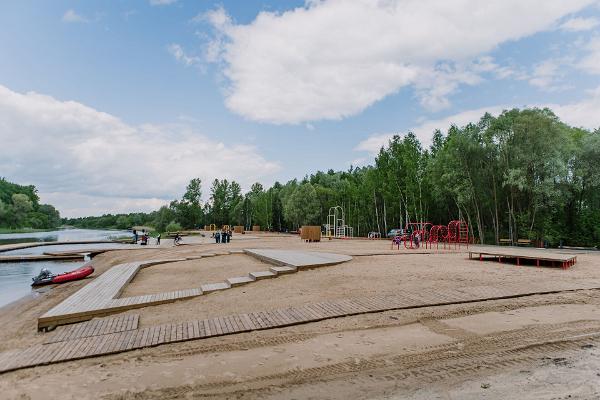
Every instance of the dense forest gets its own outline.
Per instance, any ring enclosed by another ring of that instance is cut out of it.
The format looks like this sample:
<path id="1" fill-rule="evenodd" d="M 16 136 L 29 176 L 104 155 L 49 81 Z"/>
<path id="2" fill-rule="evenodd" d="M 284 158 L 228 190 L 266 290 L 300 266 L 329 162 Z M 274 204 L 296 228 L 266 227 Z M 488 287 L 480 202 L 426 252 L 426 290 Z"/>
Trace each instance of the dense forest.
<path id="1" fill-rule="evenodd" d="M 47 204 L 40 204 L 36 189 L 34 185 L 24 186 L 12 183 L 3 178 L 0 178 L 0 228 L 5 229 L 15 230 L 27 228 L 32 229 L 51 229 L 59 226 L 61 223 L 59 212 L 52 206 Z"/>
<path id="2" fill-rule="evenodd" d="M 203 204 L 201 183 L 198 178 L 191 181 L 183 198 L 148 214 L 111 215 L 65 220 L 69 224 L 84 227 L 120 227 L 149 224 L 161 231 L 170 226 L 188 228 L 209 224 L 260 225 L 263 229 L 279 231 L 294 230 L 304 224 L 322 224 L 326 222 L 329 207 L 339 205 L 344 208 L 347 224 L 354 227 L 355 235 L 364 236 L 371 231 L 385 232 L 392 228 L 404 227 L 407 222 L 429 221 L 435 224 L 447 224 L 450 220 L 460 218 L 468 221 L 477 242 L 498 243 L 500 238 L 544 240 L 553 245 L 563 244 L 593 246 L 600 244 L 600 129 L 593 132 L 564 124 L 548 109 L 512 109 L 496 117 L 486 114 L 478 121 L 462 127 L 453 126 L 444 134 L 436 130 L 430 147 L 426 150 L 412 133 L 395 136 L 380 150 L 373 165 L 341 171 L 317 172 L 300 180 L 295 179 L 283 184 L 277 182 L 269 189 L 256 182 L 248 193 L 242 194 L 239 183 L 216 179 L 211 183 L 209 200 Z"/>

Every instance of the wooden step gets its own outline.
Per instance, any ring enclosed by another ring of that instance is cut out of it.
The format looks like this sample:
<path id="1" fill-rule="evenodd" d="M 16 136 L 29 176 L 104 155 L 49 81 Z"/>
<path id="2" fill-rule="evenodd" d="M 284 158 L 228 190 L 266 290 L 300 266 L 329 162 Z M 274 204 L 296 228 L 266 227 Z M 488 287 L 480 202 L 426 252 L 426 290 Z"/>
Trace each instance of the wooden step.
<path id="1" fill-rule="evenodd" d="M 232 287 L 240 286 L 254 281 L 255 280 L 253 277 L 249 276 L 239 276 L 241 277 L 237 277 L 229 278 L 227 279 L 227 283 Z"/>
<path id="2" fill-rule="evenodd" d="M 205 284 L 201 285 L 201 289 L 203 293 L 207 293 L 222 290 L 229 289 L 231 286 L 226 282 L 220 282 L 218 283 L 213 283 Z"/>
<path id="3" fill-rule="evenodd" d="M 276 272 L 268 271 L 258 271 L 256 272 L 251 272 L 249 275 L 255 280 L 267 279 L 276 277 L 277 273 Z"/>
<path id="4" fill-rule="evenodd" d="M 298 270 L 294 267 L 288 266 L 276 266 L 270 268 L 270 271 L 275 273 L 278 274 L 287 274 L 294 273 Z"/>

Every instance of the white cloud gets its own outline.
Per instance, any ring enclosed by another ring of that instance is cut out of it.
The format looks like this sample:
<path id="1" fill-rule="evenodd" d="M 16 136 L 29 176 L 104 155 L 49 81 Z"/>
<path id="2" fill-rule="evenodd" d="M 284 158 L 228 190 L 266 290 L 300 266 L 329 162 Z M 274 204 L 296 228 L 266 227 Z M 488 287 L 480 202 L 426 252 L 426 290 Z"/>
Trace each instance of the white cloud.
<path id="1" fill-rule="evenodd" d="M 245 145 L 227 145 L 202 135 L 183 124 L 165 126 L 149 125 L 132 126 L 111 115 L 72 101 L 60 101 L 49 96 L 33 93 L 20 94 L 0 85 L 0 170 L 3 176 L 20 183 L 35 184 L 42 193 L 47 194 L 65 215 L 78 215 L 107 212 L 113 210 L 134 210 L 139 206 L 148 209 L 168 199 L 173 199 L 181 195 L 190 179 L 194 177 L 202 178 L 207 192 L 210 181 L 216 177 L 238 180 L 245 189 L 258 179 L 267 179 L 280 169 L 277 164 L 264 159 L 254 147 Z M 94 199 L 78 206 L 72 198 Z"/>
<path id="2" fill-rule="evenodd" d="M 72 9 L 68 9 L 64 14 L 62 18 L 63 23 L 64 22 L 71 23 L 85 23 L 89 22 L 89 19 L 77 13 Z"/>
<path id="3" fill-rule="evenodd" d="M 561 119 L 563 121 L 573 126 L 581 127 L 594 130 L 600 128 L 600 113 L 597 111 L 600 110 L 600 86 L 587 92 L 588 97 L 578 102 L 564 105 L 550 104 L 545 106 L 552 109 Z"/>
<path id="4" fill-rule="evenodd" d="M 192 66 L 201 64 L 201 60 L 199 57 L 195 56 L 188 55 L 184 50 L 179 44 L 171 44 L 166 48 L 172 56 L 179 62 L 186 66 Z"/>
<path id="5" fill-rule="evenodd" d="M 566 75 L 563 66 L 572 64 L 572 60 L 564 58 L 566 59 L 548 59 L 541 62 L 534 66 L 534 68 L 529 78 L 529 83 L 534 86 L 546 91 L 550 92 L 564 90 L 569 88 L 571 86 L 561 83 L 562 78 Z"/>
<path id="6" fill-rule="evenodd" d="M 596 36 L 589 41 L 584 47 L 584 50 L 587 52 L 583 59 L 576 65 L 581 69 L 589 73 L 594 74 L 600 74 L 600 36 Z"/>
<path id="7" fill-rule="evenodd" d="M 170 5 L 176 2 L 178 0 L 149 0 L 149 4 L 152 6 L 161 6 Z"/>
<path id="8" fill-rule="evenodd" d="M 590 4 L 596 0 L 532 0 L 528 1 L 514 0 L 437 0 L 426 2 L 415 0 L 391 0 L 374 2 L 369 0 L 324 0 L 307 2 L 306 6 L 282 13 L 262 12 L 248 25 L 234 24 L 222 9 L 217 9 L 213 19 L 220 51 L 211 48 L 210 55 L 218 54 L 224 65 L 223 73 L 229 82 L 225 103 L 230 110 L 252 120 L 274 123 L 297 123 L 325 119 L 338 119 L 357 114 L 374 103 L 410 85 L 415 85 L 422 104 L 437 110 L 448 105 L 448 96 L 462 84 L 474 84 L 478 82 L 475 71 L 460 68 L 507 41 L 516 40 L 544 30 L 554 28 L 556 21 Z M 439 71 L 439 64 L 450 66 L 450 71 Z"/>
<path id="9" fill-rule="evenodd" d="M 569 19 L 560 26 L 561 30 L 572 32 L 577 32 L 590 30 L 600 25 L 600 21 L 596 18 L 591 17 L 587 18 L 581 17 L 578 17 Z"/>
<path id="10" fill-rule="evenodd" d="M 581 127 L 592 130 L 600 128 L 600 87 L 587 92 L 588 96 L 580 101 L 564 105 L 554 104 L 534 104 L 529 107 L 550 108 L 562 121 L 574 126 Z M 496 116 L 504 110 L 515 107 L 506 105 L 485 107 L 461 112 L 441 119 L 425 121 L 418 126 L 405 130 L 413 132 L 420 141 L 426 146 L 430 145 L 434 131 L 438 129 L 445 134 L 452 125 L 463 126 L 469 123 L 476 123 L 486 112 Z M 386 146 L 395 133 L 373 134 L 356 146 L 354 150 L 367 152 L 372 155 L 376 155 L 382 146 Z"/>

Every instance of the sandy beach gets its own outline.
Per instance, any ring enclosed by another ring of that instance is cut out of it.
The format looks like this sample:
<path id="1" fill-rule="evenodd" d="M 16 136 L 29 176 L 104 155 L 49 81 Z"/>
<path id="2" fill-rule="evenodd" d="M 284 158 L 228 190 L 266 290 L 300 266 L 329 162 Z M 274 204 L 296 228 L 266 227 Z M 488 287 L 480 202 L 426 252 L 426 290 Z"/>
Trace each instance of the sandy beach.
<path id="1" fill-rule="evenodd" d="M 157 346 L 115 354 L 17 370 L 0 375 L 1 397 L 26 399 L 51 398 L 159 399 L 180 398 L 330 398 L 501 399 L 518 392 L 520 398 L 595 398 L 599 396 L 600 299 L 595 289 L 584 289 L 502 299 L 369 313 L 296 325 Z M 469 260 L 465 248 L 448 250 L 391 250 L 389 241 L 339 240 L 304 243 L 296 235 L 258 234 L 222 246 L 190 238 L 185 246 L 172 247 L 168 242 L 157 248 L 111 251 L 92 259 L 96 271 L 91 279 L 61 285 L 36 297 L 24 299 L 0 310 L 0 352 L 44 343 L 50 333 L 37 332 L 37 318 L 116 264 L 138 260 L 192 256 L 203 252 L 250 248 L 291 249 L 352 255 L 352 260 L 341 264 L 305 270 L 185 300 L 126 311 L 140 316 L 139 328 L 181 321 L 368 296 L 400 294 L 404 291 L 516 286 L 526 292 L 529 286 L 560 281 L 574 285 L 600 283 L 599 253 L 577 252 L 577 264 L 567 270 Z M 120 295 L 126 297 L 189 288 L 270 267 L 265 263 L 246 255 L 235 254 L 152 266 L 141 270 Z"/>

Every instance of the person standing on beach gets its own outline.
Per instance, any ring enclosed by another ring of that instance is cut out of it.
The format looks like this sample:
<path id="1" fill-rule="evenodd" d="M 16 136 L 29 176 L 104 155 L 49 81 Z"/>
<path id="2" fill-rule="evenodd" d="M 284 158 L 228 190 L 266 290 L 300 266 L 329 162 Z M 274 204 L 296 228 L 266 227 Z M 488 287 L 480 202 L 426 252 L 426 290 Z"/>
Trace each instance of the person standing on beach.
<path id="1" fill-rule="evenodd" d="M 137 244 L 138 240 L 138 234 L 136 229 L 133 229 L 134 241 L 135 244 Z"/>
<path id="2" fill-rule="evenodd" d="M 157 236 L 156 241 L 156 245 L 160 245 L 161 236 L 160 232 Z"/>

